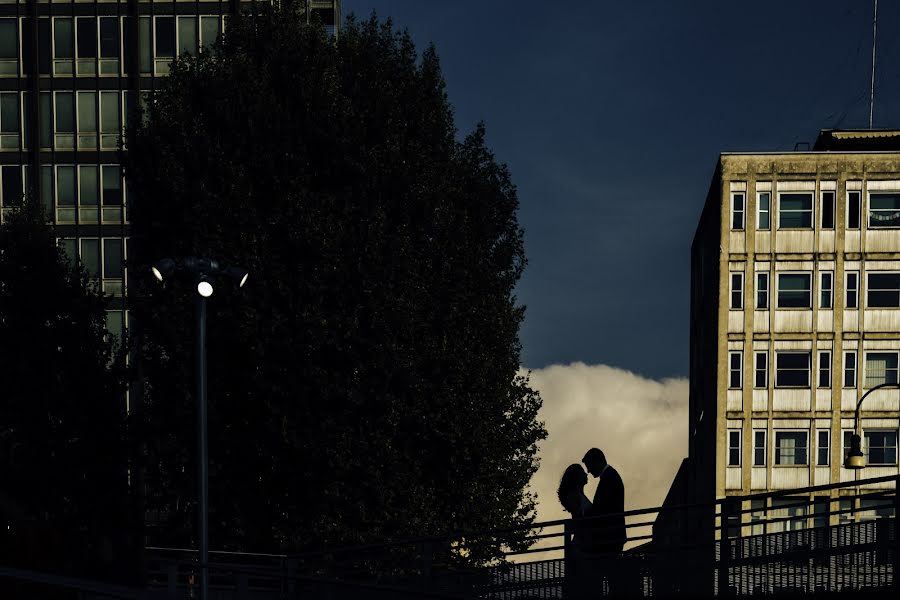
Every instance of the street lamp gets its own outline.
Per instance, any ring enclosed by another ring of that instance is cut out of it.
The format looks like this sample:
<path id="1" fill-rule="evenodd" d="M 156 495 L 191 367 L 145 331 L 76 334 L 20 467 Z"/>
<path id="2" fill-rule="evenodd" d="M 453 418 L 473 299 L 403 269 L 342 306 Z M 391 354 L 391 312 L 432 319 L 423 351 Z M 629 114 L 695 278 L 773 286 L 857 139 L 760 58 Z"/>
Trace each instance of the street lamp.
<path id="1" fill-rule="evenodd" d="M 197 361 L 196 377 L 197 381 L 198 441 L 198 479 L 199 495 L 198 510 L 199 532 L 200 596 L 200 600 L 209 600 L 208 589 L 208 501 L 207 382 L 206 337 L 206 300 L 214 293 L 213 281 L 216 275 L 225 275 L 233 279 L 239 287 L 243 287 L 250 273 L 241 267 L 222 268 L 217 261 L 207 258 L 187 257 L 179 261 L 167 258 L 162 259 L 153 264 L 150 270 L 158 280 L 162 281 L 178 271 L 193 279 L 198 293 L 196 305 L 197 325 L 196 347 Z"/>
<path id="2" fill-rule="evenodd" d="M 859 425 L 859 421 L 860 407 L 864 399 L 871 393 L 877 390 L 891 387 L 900 389 L 900 384 L 896 383 L 884 383 L 876 386 L 867 391 L 859 400 L 855 409 L 854 426 L 854 432 L 851 438 L 851 442 L 850 449 L 844 464 L 845 468 L 857 470 L 865 468 L 866 464 L 866 460 L 861 449 L 861 439 Z"/>

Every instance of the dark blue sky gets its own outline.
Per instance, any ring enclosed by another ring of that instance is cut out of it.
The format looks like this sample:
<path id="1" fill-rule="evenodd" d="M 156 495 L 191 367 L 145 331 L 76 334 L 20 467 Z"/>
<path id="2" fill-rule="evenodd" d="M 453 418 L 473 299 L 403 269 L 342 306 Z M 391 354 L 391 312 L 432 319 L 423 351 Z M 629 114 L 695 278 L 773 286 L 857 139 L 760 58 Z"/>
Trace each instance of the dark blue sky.
<path id="1" fill-rule="evenodd" d="M 344 14 L 391 16 L 398 27 L 408 28 L 420 50 L 432 41 L 438 49 L 460 133 L 468 132 L 479 119 L 486 122 L 489 142 L 500 161 L 506 162 L 518 187 L 529 264 L 517 294 L 528 310 L 522 332 L 524 366 L 532 368 L 575 361 L 608 364 L 652 377 L 686 376 L 688 372 L 690 244 L 720 150 L 792 150 L 797 142 L 813 142 L 818 129 L 867 127 L 873 4 L 868 0 L 757 0 L 753 3 L 661 0 L 621 2 L 498 0 L 343 0 Z M 900 2 L 880 2 L 874 126 L 900 126 Z"/>

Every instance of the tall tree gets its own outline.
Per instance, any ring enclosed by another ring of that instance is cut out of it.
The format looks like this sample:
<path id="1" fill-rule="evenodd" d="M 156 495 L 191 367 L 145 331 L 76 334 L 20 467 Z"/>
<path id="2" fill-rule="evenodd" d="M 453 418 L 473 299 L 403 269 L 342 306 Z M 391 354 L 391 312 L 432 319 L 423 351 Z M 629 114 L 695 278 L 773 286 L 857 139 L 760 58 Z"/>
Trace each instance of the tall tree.
<path id="1" fill-rule="evenodd" d="M 216 50 L 180 59 L 128 136 L 127 174 L 133 191 L 131 214 L 140 270 L 158 258 L 205 255 L 250 268 L 250 284 L 239 292 L 225 286 L 212 297 L 209 317 L 211 546 L 217 548 L 290 550 L 411 535 L 526 525 L 534 520 L 534 499 L 525 489 L 537 465 L 536 443 L 547 435 L 537 416 L 541 398 L 518 373 L 523 310 L 512 293 L 526 263 L 515 186 L 486 145 L 483 125 L 459 142 L 434 47 L 418 56 L 410 37 L 387 22 L 347 20 L 337 42 L 290 8 L 261 8 L 254 17 L 235 18 Z M 136 311 L 144 326 L 152 471 L 147 476 L 171 519 L 166 543 L 189 541 L 194 492 L 193 471 L 192 337 L 191 286 L 159 286 L 148 277 L 135 278 L 146 301 Z M 511 534 L 499 542 L 521 543 L 520 534 Z"/>
<path id="2" fill-rule="evenodd" d="M 127 539 L 127 457 L 124 444 L 125 388 L 123 363 L 118 341 L 107 336 L 104 295 L 81 267 L 68 259 L 57 245 L 40 203 L 32 200 L 6 217 L 0 228 L 0 412 L 0 491 L 4 501 L 4 549 L 10 552 L 5 563 L 121 580 L 127 548 L 133 548 Z"/>

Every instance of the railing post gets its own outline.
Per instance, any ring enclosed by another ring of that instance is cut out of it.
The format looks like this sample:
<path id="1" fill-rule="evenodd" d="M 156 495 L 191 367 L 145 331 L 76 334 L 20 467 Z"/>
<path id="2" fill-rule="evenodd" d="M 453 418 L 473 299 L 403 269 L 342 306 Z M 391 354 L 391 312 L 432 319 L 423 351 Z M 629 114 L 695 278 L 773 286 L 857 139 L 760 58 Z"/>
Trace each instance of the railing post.
<path id="1" fill-rule="evenodd" d="M 727 499 L 722 501 L 721 505 L 719 534 L 719 545 L 718 578 L 717 595 L 724 597 L 730 596 L 729 568 L 731 561 L 731 540 L 729 536 L 728 526 L 731 514 L 731 504 Z"/>
<path id="2" fill-rule="evenodd" d="M 893 506 L 894 510 L 893 525 L 892 571 L 892 582 L 895 592 L 900 590 L 900 577 L 897 576 L 900 571 L 900 526 L 897 525 L 900 520 L 900 476 L 895 478 L 895 488 Z"/>
<path id="3" fill-rule="evenodd" d="M 248 596 L 248 575 L 245 573 L 236 573 L 236 600 L 247 600 Z"/>
<path id="4" fill-rule="evenodd" d="M 434 555 L 433 546 L 433 541 L 424 541 L 421 546 L 422 574 L 422 590 L 429 590 L 431 586 L 432 567 Z"/>
<path id="5" fill-rule="evenodd" d="M 177 583 L 178 571 L 177 562 L 171 561 L 166 565 L 167 581 L 167 592 L 169 600 L 175 600 L 177 597 Z"/>
<path id="6" fill-rule="evenodd" d="M 296 578 L 298 567 L 298 559 L 287 559 L 287 598 L 290 600 L 294 599 L 296 596 L 297 582 Z"/>
<path id="7" fill-rule="evenodd" d="M 572 543 L 574 532 L 574 522 L 570 519 L 564 522 L 564 533 L 563 537 L 564 555 L 563 599 L 575 597 L 574 582 L 577 576 L 575 570 L 573 547 Z"/>

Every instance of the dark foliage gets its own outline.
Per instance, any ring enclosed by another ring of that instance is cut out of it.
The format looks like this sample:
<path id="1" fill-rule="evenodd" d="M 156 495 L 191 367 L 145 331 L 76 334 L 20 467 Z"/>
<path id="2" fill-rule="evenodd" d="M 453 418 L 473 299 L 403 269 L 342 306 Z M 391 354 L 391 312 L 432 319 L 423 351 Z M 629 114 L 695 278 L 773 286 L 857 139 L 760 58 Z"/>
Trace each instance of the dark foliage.
<path id="1" fill-rule="evenodd" d="M 482 125 L 459 143 L 434 48 L 426 50 L 419 61 L 410 37 L 377 20 L 347 22 L 337 43 L 288 9 L 263 10 L 254 18 L 235 18 L 216 51 L 182 59 L 157 92 L 143 123 L 128 133 L 127 175 L 136 194 L 131 213 L 138 250 L 136 276 L 157 258 L 203 255 L 250 268 L 250 282 L 242 291 L 220 284 L 209 304 L 211 547 L 251 550 L 296 550 L 421 534 L 527 525 L 534 519 L 534 501 L 525 488 L 537 465 L 535 444 L 547 434 L 536 418 L 541 398 L 518 373 L 522 311 L 512 293 L 525 264 L 516 193 L 508 172 L 487 149 Z M 137 308 L 143 324 L 150 444 L 148 479 L 164 517 L 160 543 L 189 542 L 194 508 L 193 305 L 190 285 L 159 286 L 150 277 L 133 277 L 147 301 Z M 491 555 L 500 542 L 516 544 L 519 536 L 511 534 L 483 552 Z"/>
<path id="2" fill-rule="evenodd" d="M 2 540 L 3 564 L 119 580 L 127 577 L 129 550 L 136 540 L 128 538 L 125 524 L 128 517 L 127 456 L 124 440 L 125 395 L 123 361 L 116 339 L 107 339 L 104 295 L 80 266 L 72 265 L 57 246 L 41 206 L 35 200 L 12 213 L 0 227 L 0 396 L 0 525 Z"/>

